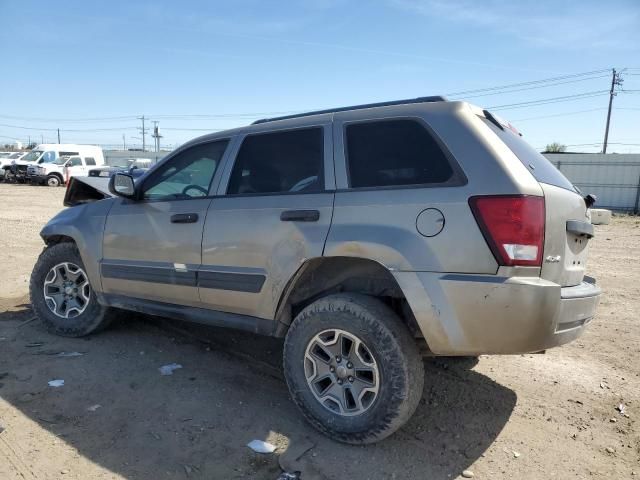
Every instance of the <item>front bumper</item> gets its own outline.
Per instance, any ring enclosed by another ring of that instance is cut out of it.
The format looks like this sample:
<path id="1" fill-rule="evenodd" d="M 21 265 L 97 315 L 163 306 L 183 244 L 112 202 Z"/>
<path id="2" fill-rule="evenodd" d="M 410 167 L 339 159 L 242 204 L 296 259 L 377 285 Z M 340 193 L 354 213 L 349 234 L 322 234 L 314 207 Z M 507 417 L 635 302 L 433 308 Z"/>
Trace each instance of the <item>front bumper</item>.
<path id="1" fill-rule="evenodd" d="M 47 179 L 47 175 L 35 174 L 27 174 L 26 179 L 31 182 L 34 183 L 45 183 Z"/>
<path id="2" fill-rule="evenodd" d="M 513 354 L 539 351 L 570 342 L 581 335 L 595 314 L 601 291 L 595 284 L 585 281 L 576 286 L 563 288 L 552 282 L 535 277 L 503 277 L 487 275 L 445 274 L 422 272 L 393 272 L 405 294 L 420 328 L 432 352 L 437 355 Z"/>

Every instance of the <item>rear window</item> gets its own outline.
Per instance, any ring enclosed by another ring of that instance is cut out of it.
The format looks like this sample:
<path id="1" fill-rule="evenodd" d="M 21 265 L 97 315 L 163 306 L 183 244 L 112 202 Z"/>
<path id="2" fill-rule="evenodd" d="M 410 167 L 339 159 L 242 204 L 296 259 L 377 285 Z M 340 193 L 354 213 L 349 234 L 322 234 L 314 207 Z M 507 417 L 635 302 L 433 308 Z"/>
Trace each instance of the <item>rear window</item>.
<path id="1" fill-rule="evenodd" d="M 351 188 L 376 187 L 387 187 L 413 185 L 448 185 L 454 178 L 454 171 L 440 145 L 425 127 L 415 120 L 395 120 L 373 121 L 350 124 L 346 127 L 346 149 L 350 184 Z"/>
<path id="2" fill-rule="evenodd" d="M 547 159 L 542 154 L 538 152 L 518 135 L 509 129 L 502 130 L 489 120 L 481 116 L 482 119 L 503 142 L 515 155 L 532 174 L 538 182 L 548 184 L 576 192 L 576 189 L 570 181 Z"/>

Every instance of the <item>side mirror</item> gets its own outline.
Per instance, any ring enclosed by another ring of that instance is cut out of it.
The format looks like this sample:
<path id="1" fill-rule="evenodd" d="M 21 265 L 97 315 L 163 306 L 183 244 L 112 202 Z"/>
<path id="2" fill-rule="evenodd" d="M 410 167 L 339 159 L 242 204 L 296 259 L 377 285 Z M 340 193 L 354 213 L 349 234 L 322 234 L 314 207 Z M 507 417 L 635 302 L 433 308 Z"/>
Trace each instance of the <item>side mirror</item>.
<path id="1" fill-rule="evenodd" d="M 110 178 L 109 185 L 109 191 L 115 195 L 127 198 L 133 199 L 135 195 L 135 187 L 133 178 L 130 174 L 120 173 L 116 173 Z"/>

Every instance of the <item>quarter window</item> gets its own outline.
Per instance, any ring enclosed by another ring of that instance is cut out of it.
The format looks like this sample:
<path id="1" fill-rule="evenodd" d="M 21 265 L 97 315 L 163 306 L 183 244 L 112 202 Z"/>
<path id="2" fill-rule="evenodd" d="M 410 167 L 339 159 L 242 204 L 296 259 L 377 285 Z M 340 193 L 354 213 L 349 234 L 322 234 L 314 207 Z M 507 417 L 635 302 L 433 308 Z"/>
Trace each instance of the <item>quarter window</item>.
<path id="1" fill-rule="evenodd" d="M 85 159 L 86 165 L 91 166 L 95 166 L 96 164 L 96 162 L 94 158 L 92 157 L 86 157 Z"/>
<path id="2" fill-rule="evenodd" d="M 147 199 L 184 199 L 208 196 L 211 182 L 228 144 L 227 140 L 193 146 L 178 154 L 163 165 L 145 182 L 143 197 Z"/>
<path id="3" fill-rule="evenodd" d="M 454 178 L 454 171 L 440 145 L 427 129 L 415 120 L 386 120 L 352 124 L 346 126 L 346 145 L 350 184 L 351 188 L 436 184 L 445 184 Z"/>
<path id="4" fill-rule="evenodd" d="M 281 132 L 259 134 L 248 136 L 243 142 L 237 156 L 231 176 L 227 194 L 293 193 L 297 192 L 304 193 L 324 191 L 323 164 L 323 133 L 322 128 L 315 127 Z"/>

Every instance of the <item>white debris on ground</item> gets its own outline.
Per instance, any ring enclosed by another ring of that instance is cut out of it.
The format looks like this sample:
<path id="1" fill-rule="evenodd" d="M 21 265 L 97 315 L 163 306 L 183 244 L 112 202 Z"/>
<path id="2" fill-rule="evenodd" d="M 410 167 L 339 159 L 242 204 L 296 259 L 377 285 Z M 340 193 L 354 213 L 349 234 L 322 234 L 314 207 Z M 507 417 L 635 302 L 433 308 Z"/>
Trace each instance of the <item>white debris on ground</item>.
<path id="1" fill-rule="evenodd" d="M 183 368 L 182 365 L 176 363 L 172 363 L 172 364 L 165 365 L 160 367 L 159 370 L 161 374 L 165 376 L 172 375 L 175 370 Z"/>
<path id="2" fill-rule="evenodd" d="M 272 453 L 276 450 L 275 446 L 267 442 L 260 440 L 253 440 L 246 445 L 256 453 L 260 453 L 267 454 Z"/>

